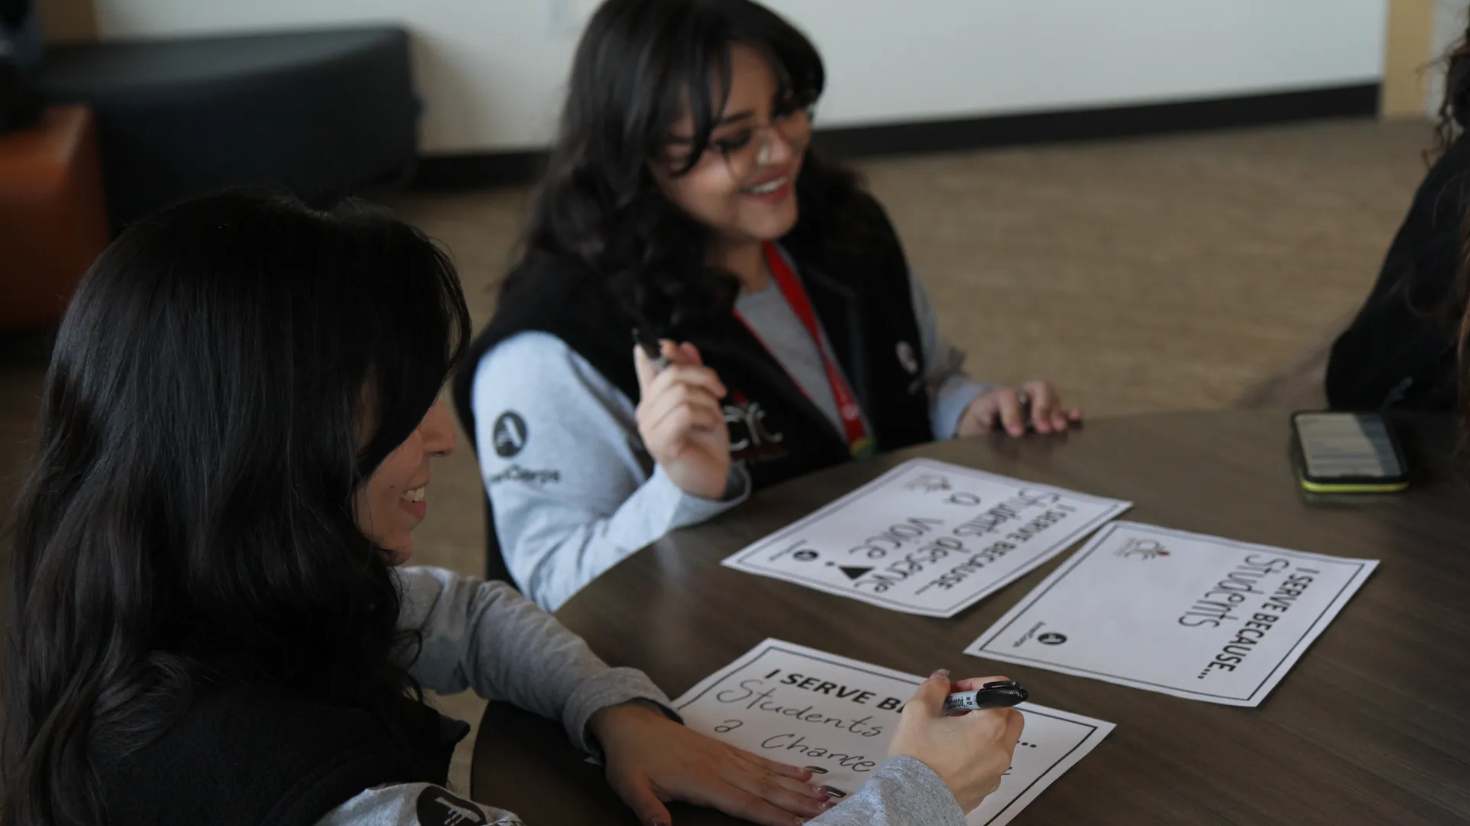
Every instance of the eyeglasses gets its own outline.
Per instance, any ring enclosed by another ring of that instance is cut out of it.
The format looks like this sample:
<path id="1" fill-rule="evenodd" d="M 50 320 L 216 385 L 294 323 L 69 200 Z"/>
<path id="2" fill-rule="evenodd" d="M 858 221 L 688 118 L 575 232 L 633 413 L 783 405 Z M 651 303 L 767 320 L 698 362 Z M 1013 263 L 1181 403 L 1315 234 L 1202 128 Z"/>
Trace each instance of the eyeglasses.
<path id="1" fill-rule="evenodd" d="M 704 155 L 712 154 L 722 159 L 737 179 L 746 178 L 760 167 L 769 163 L 777 138 L 789 145 L 795 144 L 804 145 L 809 139 L 812 129 L 813 107 L 807 106 L 784 111 L 777 110 L 767 124 L 754 123 L 744 124 L 710 141 Z M 688 147 L 689 140 L 676 139 L 669 142 L 674 146 Z M 705 162 L 702 155 L 695 163 Z M 689 163 L 686 157 L 682 163 Z"/>

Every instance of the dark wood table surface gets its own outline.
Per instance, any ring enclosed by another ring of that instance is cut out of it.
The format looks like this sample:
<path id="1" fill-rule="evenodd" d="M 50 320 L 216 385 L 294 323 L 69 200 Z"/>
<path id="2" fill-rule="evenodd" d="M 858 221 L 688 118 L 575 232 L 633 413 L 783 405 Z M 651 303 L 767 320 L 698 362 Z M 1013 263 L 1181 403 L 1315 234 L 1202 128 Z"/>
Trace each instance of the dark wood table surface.
<path id="1" fill-rule="evenodd" d="M 1017 824 L 1470 824 L 1470 492 L 1450 457 L 1456 445 L 1449 419 L 1397 419 L 1415 474 L 1412 490 L 1398 495 L 1317 498 L 1301 493 L 1290 468 L 1287 414 L 1244 411 L 1099 420 L 1066 437 L 982 438 L 939 443 L 835 468 L 759 493 L 739 509 L 638 552 L 588 586 L 557 613 L 611 664 L 641 667 L 673 698 L 769 636 L 916 674 L 947 666 L 958 676 L 1002 672 L 1026 684 L 1035 702 L 1115 722 L 1117 730 L 1016 818 Z M 1192 701 L 1033 668 L 981 661 L 962 650 L 1067 557 L 1067 553 L 950 620 L 912 616 L 721 567 L 719 560 L 916 455 L 1137 503 L 1126 519 L 1307 551 L 1382 560 L 1381 566 L 1260 708 L 1242 709 Z M 592 767 L 571 750 L 558 724 L 494 703 L 484 717 L 474 757 L 473 797 L 514 810 L 530 824 L 636 824 Z M 736 823 L 715 812 L 675 806 L 675 826 Z"/>

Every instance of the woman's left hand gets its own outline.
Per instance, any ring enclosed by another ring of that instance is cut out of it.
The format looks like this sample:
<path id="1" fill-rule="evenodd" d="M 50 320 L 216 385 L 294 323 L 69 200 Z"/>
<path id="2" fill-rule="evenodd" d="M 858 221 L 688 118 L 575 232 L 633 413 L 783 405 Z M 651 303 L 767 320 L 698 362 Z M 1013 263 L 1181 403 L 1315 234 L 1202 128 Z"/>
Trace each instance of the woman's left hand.
<path id="1" fill-rule="evenodd" d="M 592 717 L 589 726 L 605 752 L 607 781 L 645 826 L 672 826 L 672 819 L 664 803 L 677 800 L 712 808 L 766 826 L 795 826 L 828 810 L 836 801 L 808 782 L 812 773 L 787 765 L 768 760 L 687 729 L 650 706 L 635 703 L 603 708 Z"/>
<path id="2" fill-rule="evenodd" d="M 958 436 L 969 436 L 987 433 L 999 427 L 1015 438 L 1024 435 L 1028 425 L 1039 433 L 1065 432 L 1082 421 L 1083 413 L 1080 408 L 1064 409 L 1059 396 L 1051 383 L 1043 380 L 1031 380 L 1018 387 L 1000 387 L 977 396 L 970 404 L 961 418 L 956 432 Z"/>

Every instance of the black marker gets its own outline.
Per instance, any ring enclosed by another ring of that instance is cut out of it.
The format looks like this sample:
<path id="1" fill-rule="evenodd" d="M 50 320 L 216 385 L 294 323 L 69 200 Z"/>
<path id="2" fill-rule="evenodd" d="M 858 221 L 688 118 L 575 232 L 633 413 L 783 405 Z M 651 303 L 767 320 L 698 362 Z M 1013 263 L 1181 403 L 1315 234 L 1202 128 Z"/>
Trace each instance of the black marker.
<path id="1" fill-rule="evenodd" d="M 662 354 L 660 342 L 655 337 L 642 335 L 636 327 L 632 332 L 634 342 L 636 346 L 642 347 L 657 373 L 661 372 L 670 365 L 669 360 Z"/>
<path id="2" fill-rule="evenodd" d="M 973 711 L 995 708 L 1009 708 L 1027 700 L 1028 692 L 1016 681 L 999 681 L 985 684 L 978 690 L 956 692 L 949 694 L 944 703 L 943 712 L 947 715 L 960 714 Z"/>

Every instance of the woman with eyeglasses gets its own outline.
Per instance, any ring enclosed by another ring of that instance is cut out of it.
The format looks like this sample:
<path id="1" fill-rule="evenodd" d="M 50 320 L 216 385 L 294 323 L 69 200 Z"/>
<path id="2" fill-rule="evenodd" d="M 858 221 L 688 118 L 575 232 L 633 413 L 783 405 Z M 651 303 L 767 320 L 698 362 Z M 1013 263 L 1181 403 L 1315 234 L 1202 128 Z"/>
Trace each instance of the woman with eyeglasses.
<path id="1" fill-rule="evenodd" d="M 509 572 L 531 598 L 553 610 L 600 573 L 668 532 L 709 518 L 739 503 L 750 491 L 877 451 L 1002 428 L 1012 435 L 1064 431 L 1081 419 L 1044 380 L 1011 387 L 972 382 L 961 370 L 963 356 L 938 333 L 933 308 L 881 206 L 848 174 L 811 153 L 811 112 L 824 87 L 824 65 L 811 42 L 777 14 L 750 0 L 608 0 L 592 17 L 575 56 L 560 132 L 534 204 L 519 259 L 503 286 L 497 313 L 456 378 L 456 403 L 477 445 L 496 535 Z"/>

